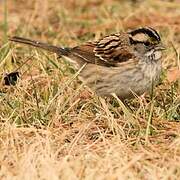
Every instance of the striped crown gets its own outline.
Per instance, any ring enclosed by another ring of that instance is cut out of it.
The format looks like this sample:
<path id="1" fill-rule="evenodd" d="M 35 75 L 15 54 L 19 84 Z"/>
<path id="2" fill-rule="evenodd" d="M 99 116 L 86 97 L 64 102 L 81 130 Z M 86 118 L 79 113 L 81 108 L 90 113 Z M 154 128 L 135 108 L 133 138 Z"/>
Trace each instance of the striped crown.
<path id="1" fill-rule="evenodd" d="M 142 27 L 144 28 L 139 28 L 129 32 L 129 34 L 133 37 L 131 38 L 135 41 L 139 42 L 143 41 L 142 42 L 148 41 L 150 40 L 151 42 L 158 43 L 162 40 L 161 39 L 158 33 L 155 29 L 148 27 Z"/>

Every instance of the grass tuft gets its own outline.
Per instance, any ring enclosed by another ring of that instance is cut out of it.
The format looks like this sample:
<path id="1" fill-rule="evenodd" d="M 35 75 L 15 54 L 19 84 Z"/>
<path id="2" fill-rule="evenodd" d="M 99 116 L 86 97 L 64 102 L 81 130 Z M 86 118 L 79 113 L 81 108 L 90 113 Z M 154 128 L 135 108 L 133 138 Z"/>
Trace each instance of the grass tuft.
<path id="1" fill-rule="evenodd" d="M 0 1 L 0 11 L 4 13 L 0 17 L 0 26 L 3 30 L 0 34 L 0 77 L 1 81 L 0 90 L 0 179 L 7 179 L 137 179 L 178 179 L 180 175 L 179 163 L 180 155 L 180 133 L 179 129 L 180 113 L 180 83 L 179 79 L 180 59 L 180 13 L 178 0 L 170 1 L 156 0 L 158 1 L 128 0 L 117 1 L 107 0 L 102 1 L 98 0 L 74 1 L 45 0 L 27 1 L 23 0 L 11 1 Z M 168 47 L 163 59 L 163 73 L 159 85 L 153 89 L 153 96 L 146 95 L 144 100 L 137 97 L 124 103 L 120 101 L 116 95 L 111 99 L 99 98 L 78 80 L 78 74 L 68 62 L 52 54 L 22 45 L 10 44 L 7 40 L 7 35 L 16 35 L 39 40 L 64 47 L 68 46 L 72 47 L 90 40 L 98 39 L 103 35 L 120 31 L 136 28 L 141 26 L 152 26 L 160 32 L 164 44 Z M 4 86 L 4 75 L 18 71 L 20 77 L 15 86 Z"/>

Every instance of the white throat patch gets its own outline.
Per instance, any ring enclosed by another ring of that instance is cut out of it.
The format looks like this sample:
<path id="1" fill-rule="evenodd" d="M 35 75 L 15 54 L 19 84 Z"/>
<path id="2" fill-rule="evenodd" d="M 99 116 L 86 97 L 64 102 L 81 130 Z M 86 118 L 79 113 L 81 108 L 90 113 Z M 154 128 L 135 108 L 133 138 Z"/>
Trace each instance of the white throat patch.
<path id="1" fill-rule="evenodd" d="M 145 56 L 152 60 L 159 60 L 162 56 L 162 52 L 159 50 L 152 50 L 154 49 L 151 50 L 145 54 Z"/>
<path id="2" fill-rule="evenodd" d="M 158 50 L 157 49 L 154 53 L 155 60 L 157 60 L 161 58 L 162 56 L 162 51 Z"/>

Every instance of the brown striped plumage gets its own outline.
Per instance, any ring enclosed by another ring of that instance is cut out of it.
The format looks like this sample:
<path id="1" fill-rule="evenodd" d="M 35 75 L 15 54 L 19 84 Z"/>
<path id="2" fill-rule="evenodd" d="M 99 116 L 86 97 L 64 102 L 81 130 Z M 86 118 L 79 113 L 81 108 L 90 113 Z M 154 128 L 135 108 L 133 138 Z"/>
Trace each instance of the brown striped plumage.
<path id="1" fill-rule="evenodd" d="M 134 93 L 139 95 L 143 93 L 149 89 L 152 84 L 152 80 L 156 82 L 160 74 L 161 70 L 161 51 L 165 48 L 163 48 L 159 34 L 153 29 L 148 27 L 143 28 L 139 28 L 129 32 L 124 33 L 114 34 L 104 37 L 98 41 L 85 43 L 85 44 L 72 48 L 64 48 L 50 45 L 36 41 L 18 37 L 9 38 L 9 40 L 20 43 L 26 44 L 37 47 L 56 53 L 61 56 L 65 57 L 73 63 L 77 69 L 81 68 L 85 64 L 86 64 L 80 73 L 80 78 L 91 88 L 100 96 L 108 96 L 113 93 L 117 94 L 121 99 L 130 98 Z"/>

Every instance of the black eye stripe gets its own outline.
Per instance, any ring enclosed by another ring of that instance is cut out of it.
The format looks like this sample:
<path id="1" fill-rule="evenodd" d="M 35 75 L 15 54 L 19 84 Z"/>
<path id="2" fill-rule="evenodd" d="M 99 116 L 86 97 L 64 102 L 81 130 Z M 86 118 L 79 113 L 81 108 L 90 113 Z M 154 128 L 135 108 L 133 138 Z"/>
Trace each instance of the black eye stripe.
<path id="1" fill-rule="evenodd" d="M 151 43 L 147 41 L 148 42 L 143 42 L 144 45 L 147 46 L 151 45 Z"/>

